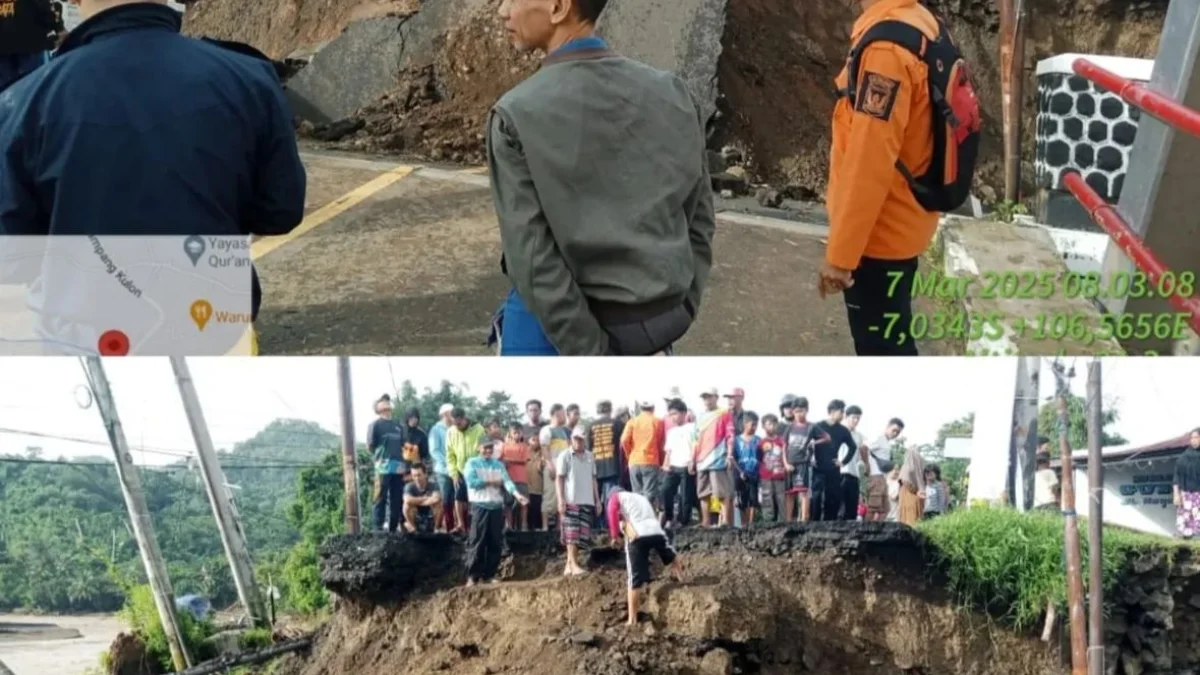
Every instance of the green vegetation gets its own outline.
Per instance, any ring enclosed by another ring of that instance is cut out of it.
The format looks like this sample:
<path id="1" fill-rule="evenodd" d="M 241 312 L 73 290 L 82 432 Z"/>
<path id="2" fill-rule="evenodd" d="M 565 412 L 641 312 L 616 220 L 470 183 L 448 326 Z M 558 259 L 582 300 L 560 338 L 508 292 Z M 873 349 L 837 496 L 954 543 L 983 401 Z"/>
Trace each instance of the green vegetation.
<path id="1" fill-rule="evenodd" d="M 1068 400 L 1068 439 L 1070 447 L 1074 450 L 1087 448 L 1086 397 L 1072 395 Z M 1039 434 L 1051 440 L 1050 452 L 1055 458 L 1060 454 L 1057 404 L 1056 400 L 1050 400 L 1039 407 L 1038 424 Z M 1102 447 L 1124 445 L 1128 441 L 1119 435 L 1108 431 L 1109 427 L 1120 418 L 1112 402 L 1106 402 L 1102 407 L 1102 425 L 1101 439 Z"/>
<path id="2" fill-rule="evenodd" d="M 121 616 L 129 625 L 133 633 L 141 639 L 149 658 L 160 663 L 167 672 L 174 671 L 169 645 L 149 585 L 140 585 L 129 589 L 125 607 L 120 611 Z M 211 648 L 204 641 L 214 633 L 213 625 L 209 622 L 196 620 L 189 612 L 179 612 L 178 616 L 184 643 L 195 661 L 199 662 L 212 658 Z"/>
<path id="3" fill-rule="evenodd" d="M 1010 200 L 1003 200 L 998 202 L 994 205 L 996 217 L 999 221 L 1009 223 L 1013 222 L 1017 216 L 1027 215 L 1028 211 L 1027 207 L 1019 201 L 1015 202 Z"/>
<path id="4" fill-rule="evenodd" d="M 37 448 L 29 448 L 24 455 L 0 455 L 0 484 L 0 611 L 21 610 L 52 612 L 123 612 L 139 621 L 153 641 L 154 603 L 144 604 L 135 588 L 146 580 L 110 455 L 102 454 L 71 462 L 45 461 Z M 257 581 L 278 591 L 277 610 L 309 613 L 321 610 L 328 603 L 317 570 L 317 549 L 328 536 L 344 531 L 343 481 L 338 436 L 310 421 L 282 419 L 271 422 L 260 433 L 219 454 L 229 483 L 238 487 L 233 491 L 257 568 Z M 210 600 L 215 608 L 225 608 L 238 600 L 202 481 L 195 469 L 183 462 L 140 470 L 145 495 L 176 595 L 198 594 Z M 491 392 L 483 401 L 469 394 L 464 386 L 444 382 L 436 389 L 419 390 L 405 381 L 396 393 L 397 416 L 410 405 L 421 409 L 423 428 L 435 423 L 437 407 L 447 402 L 464 407 L 475 419 L 516 419 L 520 409 L 505 392 Z M 360 512 L 368 526 L 372 467 L 365 447 L 360 447 Z"/>
<path id="5" fill-rule="evenodd" d="M 961 604 L 987 609 L 1022 629 L 1039 624 L 1044 617 L 1048 603 L 1053 601 L 1061 610 L 1066 608 L 1066 585 L 1064 555 L 1065 522 L 1057 513 L 1022 513 L 1006 508 L 975 507 L 921 523 L 918 527 L 938 549 L 938 555 L 948 577 L 948 590 Z M 1104 584 L 1106 592 L 1112 589 L 1122 577 L 1133 554 L 1150 550 L 1173 551 L 1184 545 L 1172 539 L 1106 527 L 1103 540 Z M 1086 523 L 1080 519 L 1082 560 L 1087 560 Z"/>

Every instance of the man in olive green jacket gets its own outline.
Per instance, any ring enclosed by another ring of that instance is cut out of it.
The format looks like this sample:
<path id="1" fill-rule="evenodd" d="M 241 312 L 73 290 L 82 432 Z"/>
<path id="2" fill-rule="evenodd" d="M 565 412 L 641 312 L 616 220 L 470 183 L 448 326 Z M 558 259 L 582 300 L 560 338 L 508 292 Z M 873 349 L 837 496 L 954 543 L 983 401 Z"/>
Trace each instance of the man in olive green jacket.
<path id="1" fill-rule="evenodd" d="M 504 270 L 513 286 L 498 322 L 501 355 L 647 355 L 667 352 L 694 322 L 711 267 L 715 222 L 712 191 L 706 163 L 704 121 L 685 83 L 677 76 L 612 53 L 593 30 L 607 0 L 504 0 L 499 11 L 518 50 L 544 50 L 548 55 L 537 72 L 503 96 L 490 113 L 487 138 L 493 197 L 500 225 Z"/>

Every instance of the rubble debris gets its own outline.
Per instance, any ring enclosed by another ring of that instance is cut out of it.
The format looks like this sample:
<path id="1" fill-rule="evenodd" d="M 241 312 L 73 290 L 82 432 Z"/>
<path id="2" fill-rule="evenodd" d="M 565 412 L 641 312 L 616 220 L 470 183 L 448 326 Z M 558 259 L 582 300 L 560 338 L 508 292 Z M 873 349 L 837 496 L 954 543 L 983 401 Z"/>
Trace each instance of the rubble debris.
<path id="1" fill-rule="evenodd" d="M 272 57 L 312 61 L 288 81 L 297 115 L 321 125 L 351 117 L 365 120 L 365 127 L 337 142 L 344 149 L 403 153 L 437 161 L 482 163 L 486 113 L 496 98 L 537 67 L 537 57 L 516 54 L 487 0 L 352 0 L 332 6 L 276 0 L 251 4 L 236 0 L 203 0 L 186 16 L 188 31 L 251 43 Z M 671 0 L 628 0 L 610 5 L 599 27 L 618 52 L 682 74 L 710 117 L 710 148 L 720 148 L 725 166 L 713 175 L 743 165 L 750 180 L 781 192 L 786 200 L 819 198 L 827 186 L 830 118 L 835 100 L 833 82 L 844 61 L 853 13 L 844 0 Z M 1031 24 L 1029 53 L 1113 53 L 1148 59 L 1155 56 L 1166 0 L 1075 0 L 1071 3 L 1031 0 L 1030 14 L 1052 19 Z M 984 110 L 986 134 L 975 192 L 991 204 L 1001 181 L 1000 105 L 998 79 L 996 5 L 975 0 L 927 0 L 944 17 L 974 69 Z M 406 91 L 412 83 L 429 85 L 437 96 L 411 98 Z M 1032 127 L 1036 87 L 1025 87 L 1027 125 Z M 1032 158 L 1033 134 L 1027 134 L 1026 154 Z M 748 189 L 718 188 L 744 195 Z"/>
<path id="2" fill-rule="evenodd" d="M 108 669 L 106 675 L 153 675 L 156 671 L 159 664 L 151 662 L 147 654 L 145 644 L 135 635 L 123 632 L 118 634 L 111 644 L 108 650 Z"/>

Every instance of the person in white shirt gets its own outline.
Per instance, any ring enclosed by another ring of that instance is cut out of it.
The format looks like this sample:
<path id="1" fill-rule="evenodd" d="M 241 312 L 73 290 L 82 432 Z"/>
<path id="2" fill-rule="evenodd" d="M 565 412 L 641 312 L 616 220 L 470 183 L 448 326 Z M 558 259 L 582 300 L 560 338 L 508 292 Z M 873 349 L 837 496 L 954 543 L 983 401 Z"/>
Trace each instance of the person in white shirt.
<path id="1" fill-rule="evenodd" d="M 650 553 L 655 552 L 677 581 L 683 582 L 682 561 L 668 540 L 652 504 L 643 496 L 619 489 L 611 494 L 607 502 L 606 513 L 609 529 L 613 534 L 613 544 L 619 546 L 624 539 L 629 584 L 627 593 L 628 625 L 637 625 L 642 589 L 651 582 Z"/>
<path id="2" fill-rule="evenodd" d="M 571 432 L 571 449 L 560 454 L 555 463 L 555 490 L 563 542 L 567 550 L 567 560 L 564 576 L 577 576 L 586 573 L 579 561 L 579 548 L 590 545 L 591 528 L 596 516 L 596 508 L 599 504 L 598 486 L 595 477 L 594 455 L 586 450 L 587 431 L 580 425 Z"/>
<path id="3" fill-rule="evenodd" d="M 1034 490 L 1034 509 L 1052 511 L 1056 511 L 1061 508 L 1060 489 L 1060 481 L 1058 475 L 1050 466 L 1051 459 L 1048 450 L 1044 450 L 1040 447 L 1036 457 L 1036 468 Z M 1047 439 L 1042 447 L 1048 448 L 1049 443 Z"/>
<path id="4" fill-rule="evenodd" d="M 849 431 L 855 443 L 855 447 L 843 447 L 839 449 L 838 456 L 843 458 L 840 465 L 841 481 L 841 503 L 840 520 L 857 521 L 861 487 L 860 478 L 863 468 L 861 457 L 861 450 L 865 445 L 865 436 L 855 429 L 861 420 L 862 410 L 859 406 L 851 405 L 846 410 L 843 424 Z"/>
<path id="5" fill-rule="evenodd" d="M 888 475 L 886 484 L 889 509 L 886 517 L 886 521 L 891 522 L 898 522 L 899 510 L 899 502 L 901 489 L 900 472 L 900 467 L 897 463 Z"/>
<path id="6" fill-rule="evenodd" d="M 696 489 L 696 470 L 692 440 L 696 425 L 687 421 L 688 411 L 686 403 L 682 399 L 676 398 L 668 401 L 668 416 L 673 425 L 666 433 L 664 460 L 662 467 L 664 477 L 663 488 L 663 507 L 662 521 L 665 526 L 670 527 L 676 526 L 683 527 L 690 524 L 693 506 L 690 500 Z"/>
<path id="7" fill-rule="evenodd" d="M 867 479 L 866 502 L 867 510 L 866 521 L 883 521 L 888 519 L 891 508 L 889 493 L 888 475 L 895 466 L 892 456 L 893 443 L 904 430 L 904 422 L 899 418 L 891 418 L 883 434 L 863 448 L 860 457 L 867 467 Z"/>

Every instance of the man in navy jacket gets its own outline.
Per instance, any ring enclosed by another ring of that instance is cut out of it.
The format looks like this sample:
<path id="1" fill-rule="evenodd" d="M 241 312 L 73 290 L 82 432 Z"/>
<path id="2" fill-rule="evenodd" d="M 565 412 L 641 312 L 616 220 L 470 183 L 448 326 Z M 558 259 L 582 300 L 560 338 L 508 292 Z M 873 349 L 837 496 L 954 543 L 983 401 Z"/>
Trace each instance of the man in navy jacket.
<path id="1" fill-rule="evenodd" d="M 273 63 L 248 51 L 180 35 L 182 16 L 161 0 L 83 0 L 80 7 L 86 20 L 68 35 L 51 62 L 0 94 L 0 235 L 283 235 L 293 230 L 303 219 L 307 176 L 299 157 L 292 116 Z M 261 294 L 254 274 L 254 313 Z"/>
<path id="2" fill-rule="evenodd" d="M 85 21 L 70 33 L 50 63 L 0 94 L 0 235 L 279 235 L 291 232 L 303 219 L 306 178 L 298 153 L 292 115 L 271 62 L 180 35 L 181 15 L 161 1 L 84 0 Z"/>

